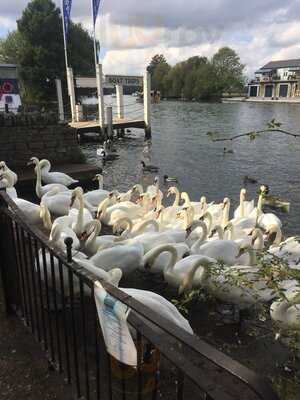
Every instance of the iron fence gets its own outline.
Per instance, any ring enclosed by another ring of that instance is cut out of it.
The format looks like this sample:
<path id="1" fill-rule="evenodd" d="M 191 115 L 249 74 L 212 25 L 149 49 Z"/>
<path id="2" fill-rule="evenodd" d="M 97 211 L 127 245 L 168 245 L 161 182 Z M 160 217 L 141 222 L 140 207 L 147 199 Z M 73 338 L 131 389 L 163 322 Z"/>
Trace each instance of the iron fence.
<path id="1" fill-rule="evenodd" d="M 71 243 L 67 241 L 67 255 L 53 248 L 45 235 L 28 221 L 22 212 L 4 191 L 0 191 L 0 230 L 1 270 L 5 297 L 8 311 L 17 314 L 43 347 L 49 361 L 59 373 L 63 374 L 74 389 L 74 397 L 78 399 L 123 399 L 158 399 L 245 400 L 275 400 L 279 398 L 264 379 L 221 352 L 175 325 L 112 285 L 101 281 L 102 285 L 111 296 L 125 304 L 131 309 L 128 321 L 132 329 L 137 351 L 137 368 L 129 367 L 117 361 L 107 353 L 99 323 L 94 298 L 94 283 L 98 278 L 72 262 Z"/>

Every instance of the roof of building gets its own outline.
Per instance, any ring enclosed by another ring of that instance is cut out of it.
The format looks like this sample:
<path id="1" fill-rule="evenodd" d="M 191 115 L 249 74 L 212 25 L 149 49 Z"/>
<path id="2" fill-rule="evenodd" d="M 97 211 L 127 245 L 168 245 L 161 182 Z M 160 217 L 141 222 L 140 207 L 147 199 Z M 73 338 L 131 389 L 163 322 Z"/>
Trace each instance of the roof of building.
<path id="1" fill-rule="evenodd" d="M 0 68 L 15 68 L 18 66 L 15 64 L 4 64 L 0 63 Z"/>
<path id="2" fill-rule="evenodd" d="M 291 59 L 289 60 L 284 60 L 272 61 L 264 65 L 260 70 L 270 69 L 287 68 L 300 67 L 300 59 Z"/>

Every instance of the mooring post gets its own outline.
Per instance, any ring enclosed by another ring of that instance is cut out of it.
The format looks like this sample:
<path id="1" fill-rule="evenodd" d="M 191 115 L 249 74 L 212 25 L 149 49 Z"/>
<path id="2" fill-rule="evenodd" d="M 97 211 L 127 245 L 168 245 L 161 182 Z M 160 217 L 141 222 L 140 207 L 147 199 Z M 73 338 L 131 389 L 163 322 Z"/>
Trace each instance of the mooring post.
<path id="1" fill-rule="evenodd" d="M 147 70 L 144 75 L 143 91 L 144 95 L 144 112 L 145 132 L 145 138 L 146 140 L 151 139 L 151 78 L 150 74 Z"/>
<path id="2" fill-rule="evenodd" d="M 107 106 L 106 108 L 106 112 L 107 130 L 107 136 L 110 140 L 113 136 L 113 119 L 112 106 Z"/>
<path id="3" fill-rule="evenodd" d="M 102 64 L 97 64 L 96 67 L 96 79 L 97 89 L 98 103 L 99 123 L 101 131 L 102 132 L 105 125 L 104 103 L 103 88 L 103 81 Z"/>
<path id="4" fill-rule="evenodd" d="M 76 120 L 76 113 L 75 109 L 76 103 L 75 96 L 74 81 L 73 72 L 72 68 L 68 67 L 67 70 L 67 77 L 68 89 L 68 93 L 70 98 L 71 112 L 72 118 L 72 122 L 75 122 Z"/>
<path id="5" fill-rule="evenodd" d="M 117 84 L 119 85 L 116 85 L 117 106 L 117 114 L 119 119 L 123 119 L 124 117 L 124 104 L 123 89 L 123 85 Z"/>
<path id="6" fill-rule="evenodd" d="M 60 121 L 64 121 L 64 109 L 62 93 L 61 79 L 56 78 L 55 80 L 57 96 L 58 106 L 58 116 Z"/>

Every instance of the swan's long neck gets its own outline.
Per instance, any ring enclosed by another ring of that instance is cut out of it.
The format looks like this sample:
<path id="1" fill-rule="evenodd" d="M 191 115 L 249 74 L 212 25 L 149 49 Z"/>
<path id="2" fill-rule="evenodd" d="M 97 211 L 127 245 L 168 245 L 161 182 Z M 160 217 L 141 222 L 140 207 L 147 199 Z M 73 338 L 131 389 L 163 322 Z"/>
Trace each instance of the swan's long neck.
<path id="1" fill-rule="evenodd" d="M 225 239 L 224 238 L 224 232 L 223 228 L 219 225 L 216 225 L 215 227 L 216 233 L 217 231 L 218 237 L 221 240 Z"/>
<path id="2" fill-rule="evenodd" d="M 203 228 L 202 229 L 201 235 L 194 244 L 193 247 L 196 250 L 198 250 L 201 245 L 207 238 L 208 234 L 208 230 L 206 224 L 202 221 L 196 221 L 193 225 L 194 230 L 195 228 L 199 227 Z M 193 231 L 190 233 L 192 234 Z"/>
<path id="3" fill-rule="evenodd" d="M 7 170 L 2 174 L 3 179 L 1 181 L 5 188 L 10 188 L 14 186 L 14 182 L 13 177 Z"/>
<path id="4" fill-rule="evenodd" d="M 141 223 L 135 231 L 135 235 L 140 235 L 140 234 L 145 232 L 145 230 L 148 226 L 152 226 L 157 233 L 159 230 L 159 224 L 154 220 L 146 220 Z"/>
<path id="5" fill-rule="evenodd" d="M 106 215 L 106 211 L 108 207 L 108 205 L 110 201 L 107 197 L 106 199 L 105 199 L 99 204 L 97 212 L 98 213 L 102 212 L 101 213 L 101 217 L 105 217 Z"/>
<path id="6" fill-rule="evenodd" d="M 171 255 L 171 257 L 168 263 L 165 267 L 164 270 L 164 274 L 172 270 L 174 266 L 176 263 L 178 255 L 177 252 L 176 248 L 170 245 L 161 245 L 146 253 L 143 258 L 144 264 L 149 263 L 151 267 L 155 261 L 158 256 L 162 253 L 168 251 Z"/>
<path id="7" fill-rule="evenodd" d="M 229 201 L 227 201 L 224 206 L 222 218 L 222 227 L 224 228 L 227 224 L 229 221 L 229 215 L 230 205 Z"/>
<path id="8" fill-rule="evenodd" d="M 37 163 L 36 166 L 36 177 L 37 175 L 36 184 L 36 193 L 39 198 L 43 197 L 42 196 L 42 191 L 41 174 L 41 169 L 39 163 Z"/>
<path id="9" fill-rule="evenodd" d="M 258 250 L 263 250 L 264 248 L 264 242 L 263 235 L 260 229 L 255 229 L 255 230 L 252 235 L 252 243 L 254 244 L 257 239 L 258 242 Z"/>
<path id="10" fill-rule="evenodd" d="M 180 293 L 190 289 L 192 288 L 192 284 L 195 274 L 199 268 L 203 268 L 203 273 L 201 277 L 201 284 L 206 280 L 209 274 L 209 267 L 206 259 L 200 258 L 194 262 L 191 268 L 187 274 L 184 277 L 181 283 L 179 290 Z"/>
<path id="11" fill-rule="evenodd" d="M 184 212 L 183 218 L 184 222 L 184 229 L 188 229 L 190 225 L 190 222 L 189 211 L 187 208 Z"/>
<path id="12" fill-rule="evenodd" d="M 100 221 L 96 220 L 95 221 L 91 221 L 90 226 L 92 226 L 93 229 L 91 234 L 87 240 L 86 242 L 86 246 L 93 245 L 96 241 L 96 239 L 99 234 L 101 230 L 101 225 Z"/>
<path id="13" fill-rule="evenodd" d="M 173 203 L 173 207 L 177 207 L 179 206 L 180 198 L 180 193 L 178 189 L 176 187 L 174 190 L 175 194 L 175 198 Z"/>
<path id="14" fill-rule="evenodd" d="M 49 172 L 51 168 L 51 164 L 49 160 L 42 160 L 44 165 L 43 168 L 46 172 L 46 173 L 50 173 Z"/>
<path id="15" fill-rule="evenodd" d="M 212 229 L 213 219 L 213 218 L 210 212 L 207 211 L 203 216 L 204 219 L 208 221 L 208 226 L 207 224 L 208 230 L 208 234 L 210 234 Z"/>
<path id="16" fill-rule="evenodd" d="M 263 198 L 263 193 L 260 193 L 258 200 L 257 207 L 257 218 L 262 214 Z"/>
<path id="17" fill-rule="evenodd" d="M 230 240 L 234 240 L 235 236 L 235 233 L 234 226 L 231 222 L 229 223 L 228 223 L 226 227 L 229 233 L 228 235 L 228 239 Z"/>
<path id="18" fill-rule="evenodd" d="M 274 228 L 274 230 L 276 233 L 276 235 L 273 244 L 272 242 L 272 247 L 275 246 L 279 246 L 281 244 L 282 238 L 282 233 L 280 227 L 276 225 Z"/>
<path id="19" fill-rule="evenodd" d="M 159 210 L 161 208 L 162 204 L 162 199 L 160 194 L 159 191 L 158 191 L 156 195 L 156 210 Z"/>
<path id="20" fill-rule="evenodd" d="M 184 202 L 183 207 L 190 207 L 191 205 L 190 199 L 188 193 L 184 192 L 182 192 L 181 195 L 181 199 L 185 201 Z"/>
<path id="21" fill-rule="evenodd" d="M 129 217 L 124 217 L 119 220 L 114 224 L 113 231 L 115 231 L 117 227 L 118 227 L 121 225 L 125 225 L 125 230 L 122 232 L 121 237 L 123 238 L 127 238 L 129 237 L 131 232 L 132 232 L 133 227 L 133 223 L 131 218 Z"/>
<path id="22" fill-rule="evenodd" d="M 83 226 L 84 220 L 83 215 L 84 217 L 84 201 L 82 193 L 76 192 L 76 198 L 78 199 L 79 203 L 79 208 L 75 228 L 77 235 L 78 233 L 83 231 Z"/>
<path id="23" fill-rule="evenodd" d="M 201 209 L 203 213 L 206 212 L 207 207 L 207 203 L 205 195 L 204 197 L 203 195 L 200 199 L 200 201 Z"/>
<path id="24" fill-rule="evenodd" d="M 45 204 L 41 204 L 40 206 L 40 210 L 38 210 L 36 211 L 40 213 L 39 214 L 40 218 L 42 218 L 45 229 L 51 230 L 53 225 L 51 219 L 50 213 L 46 205 Z"/>
<path id="25" fill-rule="evenodd" d="M 241 218 L 243 218 L 245 214 L 245 208 L 244 206 L 245 196 L 243 192 L 241 192 L 240 195 L 240 214 Z"/>
<path id="26" fill-rule="evenodd" d="M 98 178 L 99 189 L 102 190 L 103 190 L 103 186 L 104 182 L 103 177 L 101 174 Z"/>
<path id="27" fill-rule="evenodd" d="M 249 255 L 249 265 L 252 266 L 256 266 L 257 264 L 257 260 L 256 251 L 254 249 L 250 248 L 248 248 L 247 251 Z"/>

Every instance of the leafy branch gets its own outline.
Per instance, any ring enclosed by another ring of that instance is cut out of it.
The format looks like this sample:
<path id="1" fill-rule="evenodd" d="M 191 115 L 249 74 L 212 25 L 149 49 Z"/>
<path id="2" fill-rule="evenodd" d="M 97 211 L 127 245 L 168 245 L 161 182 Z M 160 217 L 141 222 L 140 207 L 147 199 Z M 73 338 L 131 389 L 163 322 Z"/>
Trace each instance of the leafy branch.
<path id="1" fill-rule="evenodd" d="M 261 135 L 267 133 L 273 133 L 275 132 L 284 134 L 295 138 L 299 137 L 300 139 L 300 134 L 298 134 L 291 132 L 285 130 L 281 128 L 282 124 L 274 119 L 271 120 L 271 121 L 267 123 L 266 128 L 261 130 L 253 131 L 248 132 L 231 136 L 227 137 L 220 137 L 220 134 L 217 132 L 207 132 L 207 136 L 214 142 L 225 141 L 231 141 L 244 137 L 249 137 L 250 141 L 254 140 Z"/>

